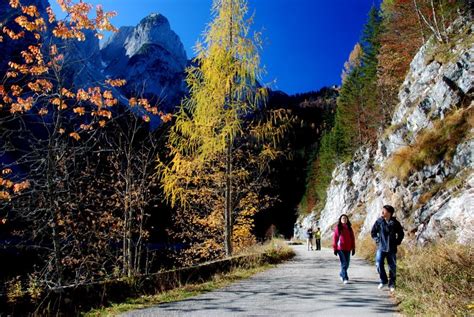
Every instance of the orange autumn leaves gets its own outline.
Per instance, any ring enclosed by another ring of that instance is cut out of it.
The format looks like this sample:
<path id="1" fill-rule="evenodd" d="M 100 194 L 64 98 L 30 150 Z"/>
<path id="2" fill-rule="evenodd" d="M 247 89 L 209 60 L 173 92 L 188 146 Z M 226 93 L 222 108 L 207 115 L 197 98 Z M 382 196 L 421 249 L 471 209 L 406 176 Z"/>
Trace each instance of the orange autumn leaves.
<path id="1" fill-rule="evenodd" d="M 133 97 L 129 99 L 129 103 L 130 107 L 140 106 L 146 111 L 154 115 L 158 115 L 164 123 L 171 121 L 172 119 L 172 114 L 160 111 L 159 112 L 157 107 L 153 107 L 150 105 L 148 100 L 143 98 L 135 98 Z M 149 122 L 151 118 L 147 115 L 143 115 L 142 118 L 145 122 Z"/>
<path id="2" fill-rule="evenodd" d="M 0 83 L 0 108 L 7 109 L 12 113 L 23 113 L 31 110 L 39 96 L 52 95 L 48 102 L 60 110 L 65 110 L 72 106 L 74 113 L 80 116 L 85 116 L 85 107 L 76 103 L 84 102 L 96 106 L 91 112 L 92 116 L 110 119 L 113 114 L 107 108 L 118 104 L 118 100 L 114 97 L 110 89 L 98 87 L 91 87 L 87 90 L 79 89 L 75 92 L 62 88 L 60 92 L 53 93 L 54 86 L 46 75 L 51 71 L 60 72 L 64 61 L 64 55 L 60 54 L 57 45 L 50 45 L 47 56 L 44 56 L 45 49 L 39 40 L 37 44 L 31 45 L 20 53 L 24 62 L 14 61 L 9 62 L 9 69 L 5 75 L 11 80 L 28 77 L 29 80 L 23 88 L 15 84 Z M 2 31 L 12 40 L 16 40 L 25 36 L 28 31 L 32 33 L 46 31 L 48 26 L 54 28 L 52 32 L 54 36 L 63 39 L 72 38 L 78 40 L 86 39 L 81 31 L 88 30 L 94 30 L 96 35 L 101 31 L 117 31 L 110 23 L 110 18 L 115 16 L 115 12 L 105 12 L 100 5 L 95 7 L 95 18 L 89 18 L 93 7 L 89 4 L 82 2 L 74 3 L 70 0 L 58 0 L 59 5 L 63 11 L 67 13 L 68 21 L 58 21 L 51 8 L 47 7 L 48 25 L 43 19 L 34 5 L 23 6 L 19 0 L 11 0 L 9 3 L 12 9 L 17 9 L 18 16 L 14 20 L 22 30 L 16 32 L 5 26 Z M 129 102 L 130 106 L 140 105 L 147 112 L 161 117 L 164 122 L 171 120 L 171 115 L 158 111 L 157 107 L 152 107 L 146 99 L 131 98 Z M 107 85 L 111 87 L 123 87 L 127 81 L 120 79 L 107 79 L 101 86 Z M 51 112 L 46 105 L 37 110 L 42 117 Z M 143 121 L 150 121 L 149 115 L 143 115 Z M 104 126 L 104 121 L 100 120 L 99 128 Z M 29 97 L 20 97 L 22 93 L 27 94 Z M 4 41 L 2 36 L 0 41 Z"/>
<path id="3" fill-rule="evenodd" d="M 85 40 L 85 31 L 93 31 L 96 37 L 101 38 L 101 31 L 116 31 L 109 19 L 115 16 L 115 12 L 105 12 L 101 6 L 93 6 L 82 1 L 58 0 L 58 4 L 66 14 L 66 20 L 59 21 L 50 6 L 46 10 L 46 15 L 41 13 L 35 5 L 23 5 L 21 0 L 9 0 L 12 13 L 9 24 L 3 23 L 0 29 L 0 41 L 18 52 L 8 64 L 8 68 L 0 77 L 0 112 L 15 117 L 35 113 L 45 120 L 60 113 L 76 118 L 78 122 L 75 127 L 58 125 L 55 132 L 60 136 L 68 137 L 75 141 L 80 141 L 82 132 L 104 127 L 114 114 L 111 108 L 119 103 L 118 97 L 114 96 L 116 89 L 125 85 L 127 81 L 120 79 L 108 79 L 94 87 L 66 87 L 60 78 L 65 64 L 69 62 L 65 60 L 65 51 L 70 42 L 44 40 L 46 32 L 57 38 L 80 41 Z M 151 121 L 148 113 L 159 116 L 165 121 L 171 120 L 171 115 L 160 111 L 146 100 L 133 98 L 128 102 L 132 106 L 137 105 L 143 108 L 145 114 L 142 119 L 146 122 Z M 13 184 L 2 178 L 0 185 L 0 200 L 9 200 L 11 195 L 29 187 L 26 183 Z M 17 41 L 24 38 L 26 41 Z"/>
<path id="4" fill-rule="evenodd" d="M 95 7 L 95 18 L 91 19 L 89 17 L 93 7 L 92 5 L 81 1 L 77 3 L 73 3 L 72 0 L 57 0 L 58 3 L 62 10 L 67 13 L 69 20 L 67 25 L 64 21 L 59 21 L 53 32 L 56 37 L 64 39 L 75 39 L 81 41 L 85 40 L 85 36 L 82 30 L 107 31 L 118 31 L 110 22 L 110 19 L 117 14 L 114 12 L 105 12 L 100 4 Z M 102 33 L 98 32 L 95 34 L 99 39 L 103 37 Z M 52 17 L 50 13 L 50 21 L 55 20 L 53 15 Z"/>
<path id="5" fill-rule="evenodd" d="M 30 183 L 28 181 L 18 182 L 20 183 L 15 183 L 8 179 L 8 175 L 12 173 L 12 170 L 8 168 L 1 170 L 0 183 L 0 200 L 10 200 L 11 196 L 10 191 L 14 193 L 18 193 L 30 187 Z"/>

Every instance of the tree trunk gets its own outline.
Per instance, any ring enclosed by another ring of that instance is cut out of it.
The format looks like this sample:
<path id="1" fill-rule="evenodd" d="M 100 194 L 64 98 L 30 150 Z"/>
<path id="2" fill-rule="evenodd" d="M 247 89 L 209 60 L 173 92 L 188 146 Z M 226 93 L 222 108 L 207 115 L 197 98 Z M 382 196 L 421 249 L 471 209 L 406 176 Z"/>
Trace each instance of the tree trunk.
<path id="1" fill-rule="evenodd" d="M 226 177 L 225 190 L 225 229 L 224 227 L 225 248 L 226 256 L 232 256 L 232 229 L 233 225 L 232 220 L 232 183 L 231 181 L 232 165 L 231 161 L 232 157 L 232 140 L 230 135 L 227 138 L 226 169 L 225 176 Z M 233 49 L 233 0 L 230 0 L 230 4 L 229 45 L 229 49 Z M 228 100 L 230 103 L 233 97 L 232 82 L 229 89 L 229 96 Z"/>
<path id="2" fill-rule="evenodd" d="M 226 256 L 232 256 L 232 196 L 231 198 L 232 192 L 232 184 L 231 180 L 232 166 L 231 162 L 232 154 L 232 145 L 229 137 L 227 144 L 226 163 L 226 169 L 225 176 L 226 174 L 225 193 L 225 231 L 224 235 L 225 239 L 225 248 Z"/>
<path id="3" fill-rule="evenodd" d="M 63 283 L 62 279 L 63 271 L 61 261 L 61 245 L 59 240 L 59 236 L 56 229 L 57 217 L 57 209 L 58 211 L 57 203 L 55 200 L 56 196 L 53 188 L 54 184 L 54 171 L 56 170 L 55 165 L 53 160 L 55 159 L 53 151 L 51 149 L 51 145 L 49 145 L 48 158 L 47 183 L 47 195 L 49 202 L 49 209 L 51 220 L 51 236 L 53 244 L 54 256 L 54 263 L 55 269 L 57 276 L 57 286 L 61 287 Z"/>

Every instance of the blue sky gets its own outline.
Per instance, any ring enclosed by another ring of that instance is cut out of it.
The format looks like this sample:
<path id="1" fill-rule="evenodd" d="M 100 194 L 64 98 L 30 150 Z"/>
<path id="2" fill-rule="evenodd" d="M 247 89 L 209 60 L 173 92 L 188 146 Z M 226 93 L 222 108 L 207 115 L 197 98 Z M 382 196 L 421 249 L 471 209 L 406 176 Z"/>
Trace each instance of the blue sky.
<path id="1" fill-rule="evenodd" d="M 263 83 L 269 83 L 274 90 L 282 90 L 290 94 L 318 89 L 324 86 L 340 84 L 340 76 L 343 65 L 354 45 L 358 40 L 370 9 L 375 0 L 248 0 L 250 12 L 255 12 L 254 30 L 263 31 L 264 47 L 261 53 L 263 65 L 267 72 L 263 79 Z M 101 3 L 106 10 L 115 10 L 119 15 L 112 20 L 115 26 L 136 25 L 142 18 L 151 13 L 157 12 L 167 17 L 173 30 L 180 36 L 189 58 L 194 56 L 193 47 L 205 28 L 210 18 L 211 0 L 89 0 L 88 3 Z M 51 0 L 54 9 L 54 0 Z"/>

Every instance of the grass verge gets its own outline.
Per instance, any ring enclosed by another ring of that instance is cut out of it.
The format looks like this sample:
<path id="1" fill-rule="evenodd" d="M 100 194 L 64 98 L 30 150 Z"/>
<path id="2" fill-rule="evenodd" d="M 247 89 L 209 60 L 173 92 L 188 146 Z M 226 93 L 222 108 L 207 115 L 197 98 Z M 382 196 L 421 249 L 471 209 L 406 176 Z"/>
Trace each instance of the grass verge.
<path id="1" fill-rule="evenodd" d="M 400 301 L 400 308 L 405 315 L 410 316 L 474 316 L 473 282 L 474 276 L 474 246 L 442 242 L 432 246 L 407 250 L 403 256 L 399 258 L 397 277 L 397 291 L 394 296 Z"/>
<path id="2" fill-rule="evenodd" d="M 474 316 L 474 292 L 473 288 L 474 282 L 474 246 L 443 242 L 437 244 L 424 247 L 415 247 L 411 249 L 405 246 L 400 246 L 397 253 L 397 290 L 394 294 L 402 314 L 406 316 Z M 369 236 L 358 241 L 358 255 L 373 264 L 376 250 L 375 244 Z"/>
<path id="3" fill-rule="evenodd" d="M 153 295 L 144 295 L 138 298 L 128 298 L 125 302 L 111 304 L 111 306 L 93 310 L 83 314 L 83 316 L 92 317 L 115 316 L 121 313 L 131 310 L 141 309 L 164 303 L 178 301 L 220 288 L 224 287 L 236 281 L 247 278 L 257 273 L 262 272 L 275 266 L 276 264 L 291 258 L 295 255 L 293 250 L 282 240 L 273 240 L 264 245 L 256 246 L 249 249 L 244 253 L 253 254 L 258 253 L 262 255 L 260 260 L 246 262 L 244 266 L 240 267 L 234 267 L 229 273 L 218 274 L 214 275 L 211 280 L 205 282 L 192 284 L 187 284 L 168 291 Z"/>

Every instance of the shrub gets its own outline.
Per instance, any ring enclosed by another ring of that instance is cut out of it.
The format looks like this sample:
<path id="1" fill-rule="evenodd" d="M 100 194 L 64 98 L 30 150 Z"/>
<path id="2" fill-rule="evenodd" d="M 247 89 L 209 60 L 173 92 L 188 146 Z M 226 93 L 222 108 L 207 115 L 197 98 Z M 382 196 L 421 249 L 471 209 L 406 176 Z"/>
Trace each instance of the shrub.
<path id="1" fill-rule="evenodd" d="M 24 295 L 24 290 L 23 292 L 22 284 L 19 275 L 6 283 L 7 289 L 6 296 L 7 294 L 7 299 L 9 303 L 14 303 Z"/>

